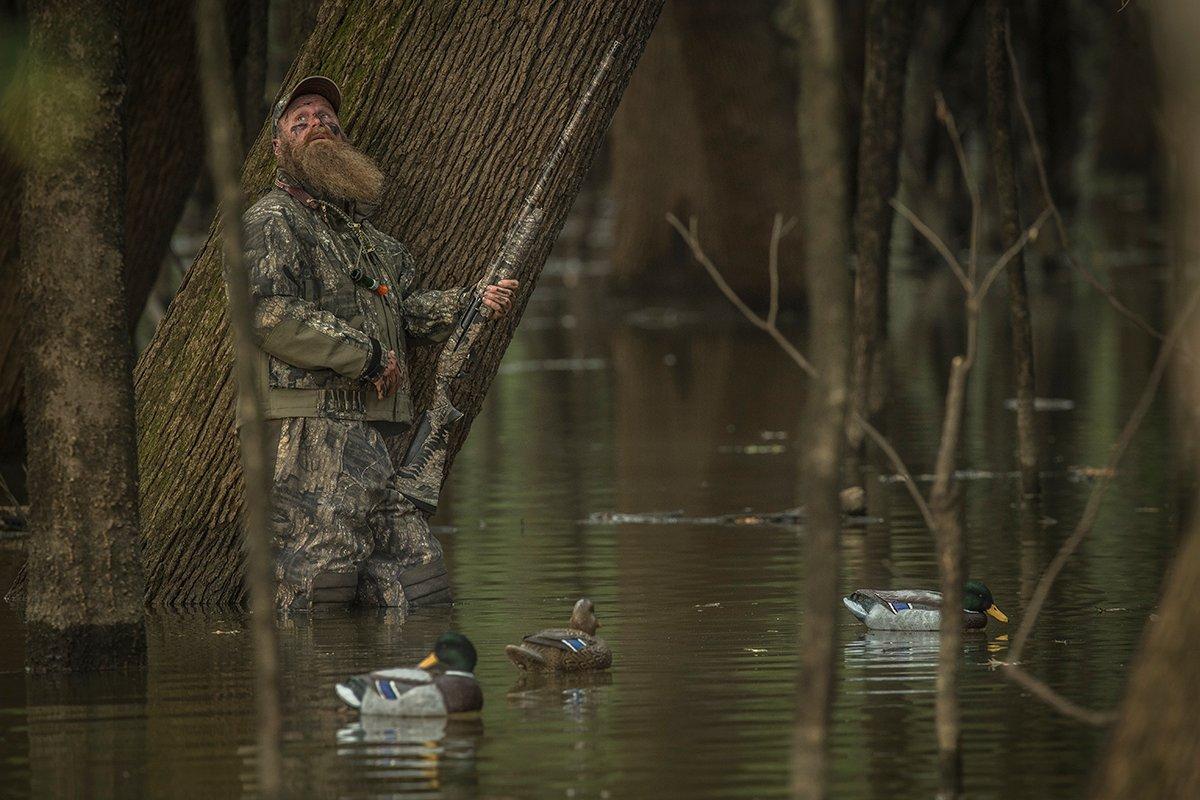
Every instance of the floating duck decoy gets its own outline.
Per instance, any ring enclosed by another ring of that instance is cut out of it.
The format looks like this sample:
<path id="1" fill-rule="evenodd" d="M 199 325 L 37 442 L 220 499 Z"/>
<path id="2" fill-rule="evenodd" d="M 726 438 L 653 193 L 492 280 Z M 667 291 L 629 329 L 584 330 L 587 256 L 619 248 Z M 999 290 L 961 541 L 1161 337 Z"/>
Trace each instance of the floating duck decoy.
<path id="1" fill-rule="evenodd" d="M 477 660 L 476 650 L 467 637 L 455 632 L 447 632 L 439 637 L 432 652 L 414 668 L 391 668 L 351 677 L 336 685 L 336 692 L 341 700 L 364 715 L 432 717 L 478 711 L 484 706 L 482 690 L 473 673 Z M 427 670 L 438 666 L 442 668 L 434 674 Z"/>
<path id="2" fill-rule="evenodd" d="M 594 605 L 590 599 L 582 598 L 576 602 L 567 628 L 560 629 L 547 629 L 524 637 L 521 645 L 509 645 L 504 649 L 509 660 L 522 670 L 541 672 L 564 672 L 608 669 L 612 662 L 612 652 L 605 641 L 595 636 L 595 632 L 601 626 L 594 613 Z"/>
<path id="3" fill-rule="evenodd" d="M 934 591 L 903 589 L 891 590 L 859 589 L 843 599 L 843 603 L 857 619 L 873 630 L 934 631 L 939 630 L 942 604 L 942 594 Z M 989 616 L 1006 623 L 1009 619 L 995 604 L 990 590 L 980 581 L 972 580 L 965 583 L 963 597 L 963 627 L 967 629 L 983 629 Z"/>

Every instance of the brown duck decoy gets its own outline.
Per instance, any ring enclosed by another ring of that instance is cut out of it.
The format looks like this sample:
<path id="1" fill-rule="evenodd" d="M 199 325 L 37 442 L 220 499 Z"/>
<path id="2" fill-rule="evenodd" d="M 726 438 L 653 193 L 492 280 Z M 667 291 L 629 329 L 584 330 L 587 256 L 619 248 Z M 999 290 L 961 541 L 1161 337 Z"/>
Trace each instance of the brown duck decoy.
<path id="1" fill-rule="evenodd" d="M 582 598 L 575 603 L 568 627 L 559 629 L 547 629 L 524 637 L 521 645 L 507 645 L 505 651 L 507 656 L 519 669 L 538 672 L 563 672 L 586 671 L 607 669 L 612 664 L 612 651 L 605 641 L 595 636 L 595 632 L 601 626 L 594 613 L 594 605 L 590 599 Z"/>

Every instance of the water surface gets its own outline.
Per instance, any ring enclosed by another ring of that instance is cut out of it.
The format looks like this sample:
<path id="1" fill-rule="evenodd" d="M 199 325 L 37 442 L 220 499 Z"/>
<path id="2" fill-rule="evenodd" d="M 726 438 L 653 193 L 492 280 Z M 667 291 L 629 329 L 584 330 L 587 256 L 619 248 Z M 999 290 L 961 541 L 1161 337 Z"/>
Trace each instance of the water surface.
<path id="1" fill-rule="evenodd" d="M 595 280 L 569 263 L 556 263 L 544 277 L 455 470 L 438 520 L 455 584 L 456 604 L 412 613 L 338 613 L 292 616 L 282 620 L 287 779 L 295 796 L 381 797 L 774 798 L 786 793 L 806 533 L 801 525 L 612 524 L 607 515 L 670 512 L 692 519 L 797 506 L 797 453 L 805 382 L 768 339 L 711 303 L 691 299 L 653 307 L 589 300 Z M 254 756 L 249 637 L 241 613 L 152 614 L 149 620 L 150 663 L 145 673 L 64 678 L 27 677 L 22 670 L 22 628 L 8 609 L 2 609 L 0 630 L 0 796 L 235 796 L 253 792 Z M 1041 394 L 1075 403 L 1069 411 L 1054 403 L 1038 415 L 1048 453 L 1042 524 L 1021 526 L 1014 505 L 1005 319 L 993 309 L 984 320 L 985 345 L 971 385 L 962 467 L 990 473 L 964 482 L 971 574 L 988 582 L 1002 608 L 1018 622 L 1038 576 L 1078 517 L 1092 483 L 1071 467 L 1099 466 L 1137 396 L 1154 352 L 1153 343 L 1061 277 L 1039 289 L 1036 317 Z M 1105 709 L 1116 703 L 1176 536 L 1175 482 L 1164 406 L 1159 402 L 1123 466 L 1095 531 L 1063 573 L 1026 651 L 1028 668 L 1078 703 Z M 832 795 L 839 798 L 929 797 L 934 789 L 933 681 L 937 636 L 867 633 L 847 614 L 839 617 Z M 1057 715 L 1004 680 L 988 663 L 1005 655 L 1011 630 L 992 622 L 985 633 L 966 635 L 960 664 L 967 793 L 974 798 L 1081 797 L 1100 751 L 1101 734 Z M 448 627 L 465 631 L 479 648 L 486 707 L 478 720 L 359 723 L 339 709 L 330 686 L 345 674 L 417 661 Z M 961 338 L 945 281 L 897 278 L 890 430 L 915 472 L 930 472 L 947 365 Z M 870 481 L 871 524 L 844 527 L 840 586 L 937 586 L 932 542 L 899 483 Z M 502 648 L 536 627 L 561 624 L 582 594 L 593 598 L 616 659 L 609 675 L 557 680 L 524 678 L 503 659 Z M 1138 270 L 1117 287 L 1152 314 L 1157 286 Z M 6 581 L 20 555 L 11 547 L 0 550 L 0 578 Z"/>

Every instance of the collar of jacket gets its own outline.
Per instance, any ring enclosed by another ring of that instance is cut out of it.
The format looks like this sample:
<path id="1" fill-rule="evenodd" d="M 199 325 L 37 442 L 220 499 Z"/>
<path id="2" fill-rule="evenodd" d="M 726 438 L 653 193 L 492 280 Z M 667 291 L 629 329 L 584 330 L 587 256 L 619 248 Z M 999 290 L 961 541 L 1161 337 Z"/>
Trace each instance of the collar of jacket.
<path id="1" fill-rule="evenodd" d="M 335 205 L 354 221 L 360 222 L 374 215 L 377 206 L 349 201 L 338 203 L 322 198 L 317 197 L 301 182 L 294 179 L 282 170 L 278 170 L 274 182 L 275 186 L 286 192 L 299 202 L 314 211 L 322 211 L 322 204 Z"/>

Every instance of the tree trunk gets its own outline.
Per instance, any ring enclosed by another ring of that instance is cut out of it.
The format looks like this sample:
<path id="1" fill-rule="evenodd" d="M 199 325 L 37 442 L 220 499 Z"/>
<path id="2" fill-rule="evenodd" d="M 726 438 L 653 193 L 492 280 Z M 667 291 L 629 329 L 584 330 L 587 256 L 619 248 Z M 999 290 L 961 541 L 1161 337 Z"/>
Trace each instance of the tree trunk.
<path id="1" fill-rule="evenodd" d="M 997 200 L 1000 210 L 1002 245 L 1005 250 L 1018 241 L 1023 233 L 1020 217 L 1018 184 L 1012 133 L 1011 98 L 1012 74 L 1008 59 L 1005 37 L 1008 24 L 1008 6 L 1005 0 L 987 0 L 986 64 L 988 121 Z M 1021 478 L 1022 496 L 1026 498 L 1040 494 L 1034 401 L 1034 359 L 1029 302 L 1025 273 L 1023 248 L 1010 261 L 1007 268 L 1015 393 L 1017 402 L 1017 428 L 1016 457 Z"/>
<path id="2" fill-rule="evenodd" d="M 841 506 L 839 497 L 848 387 L 849 336 L 848 277 L 849 218 L 844 137 L 838 114 L 844 109 L 841 51 L 835 3 L 831 0 L 808 0 L 794 4 L 801 26 L 800 100 L 797 117 L 802 143 L 806 270 L 810 303 L 809 342 L 812 364 L 822 377 L 810 385 L 805 416 L 807 437 L 803 453 L 802 477 L 807 533 L 804 624 L 801 630 L 797 728 L 794 745 L 792 796 L 817 800 L 826 796 L 828 729 L 835 684 L 836 621 L 840 559 Z"/>
<path id="3" fill-rule="evenodd" d="M 1200 630 L 1200 522 L 1195 495 L 1196 460 L 1189 459 L 1192 510 L 1183 540 L 1166 578 L 1156 620 L 1149 620 L 1092 794 L 1098 800 L 1151 797 L 1173 799 L 1200 796 L 1200 672 L 1195 643 Z M 1173 274 L 1180 303 L 1195 290 L 1200 260 L 1200 161 L 1193 146 L 1200 131 L 1200 56 L 1193 45 L 1200 32 L 1200 10 L 1191 0 L 1166 0 L 1152 6 L 1152 20 L 1168 100 L 1163 119 L 1164 142 L 1175 163 L 1173 207 Z M 1200 372 L 1191 359 L 1181 356 L 1173 361 L 1175 403 L 1181 406 L 1177 419 L 1184 427 L 1177 439 L 1194 442 L 1200 429 L 1196 392 L 1200 385 Z M 1194 344 L 1200 340 L 1200 315 L 1193 313 L 1181 341 Z"/>
<path id="4" fill-rule="evenodd" d="M 963 618 L 961 612 L 965 569 L 959 506 L 960 494 L 954 481 L 954 475 L 964 413 L 967 376 L 973 361 L 973 345 L 968 343 L 968 355 L 955 357 L 952 362 L 934 483 L 931 489 L 930 505 L 934 520 L 942 599 L 936 684 L 935 723 L 938 748 L 939 800 L 953 800 L 962 794 L 961 714 L 958 696 L 958 669 L 960 660 Z M 968 325 L 977 325 L 977 311 L 968 311 L 972 318 Z M 975 339 L 969 333 L 969 343 Z"/>
<path id="5" fill-rule="evenodd" d="M 34 671 L 79 671 L 140 665 L 146 656 L 142 601 L 143 584 L 137 549 L 137 481 L 131 376 L 132 356 L 122 271 L 123 131 L 121 113 L 125 87 L 120 21 L 110 2 L 47 0 L 31 5 L 31 75 L 48 81 L 31 103 L 30 126 L 40 134 L 32 140 L 21 215 L 23 329 L 27 368 L 30 516 L 27 666 Z M 70 273 L 64 276 L 62 257 L 71 253 Z"/>
<path id="6" fill-rule="evenodd" d="M 221 0 L 199 0 L 196 8 L 199 78 L 204 102 L 209 169 L 223 215 L 221 234 L 231 325 L 235 339 L 242 464 L 245 477 L 243 548 L 246 554 L 246 582 L 249 586 L 255 670 L 254 694 L 257 720 L 256 767 L 258 793 L 267 800 L 281 797 L 283 784 L 282 745 L 282 717 L 279 682 L 279 648 L 276 627 L 274 562 L 270 521 L 273 453 L 274 445 L 264 420 L 263 399 L 255 376 L 256 346 L 253 340 L 253 310 L 244 252 L 243 211 L 238 171 L 246 149 L 235 98 L 225 15 Z M 247 95 L 242 101 L 242 120 L 250 113 L 259 118 Z M 256 3 L 260 8 L 265 35 L 265 3 Z M 252 80 L 239 85 L 252 87 Z"/>
<path id="7" fill-rule="evenodd" d="M 199 96 L 195 81 L 195 53 L 192 0 L 155 0 L 155 2 L 125 2 L 122 21 L 127 67 L 124 208 L 126 319 L 130 329 L 136 324 L 155 281 L 175 227 L 202 167 L 202 137 L 195 134 L 201 123 Z M 20 417 L 23 388 L 23 361 L 18 343 L 24 317 L 15 276 L 18 260 L 20 190 L 0 193 L 0 448 L 11 460 L 20 460 L 24 448 Z M 0 166 L 0 186 L 20 187 L 20 164 L 11 162 Z M 230 1 L 232 25 L 244 28 L 246 15 L 243 4 Z M 240 61 L 242 50 L 235 50 L 235 60 Z"/>
<path id="8" fill-rule="evenodd" d="M 661 8 L 662 0 L 622 0 L 602 6 L 560 3 L 549 10 L 518 0 L 479 6 L 447 6 L 434 0 L 380 4 L 363 1 L 324 3 L 318 24 L 284 84 L 313 72 L 339 80 L 346 99 L 341 116 L 351 137 L 375 157 L 392 177 L 376 225 L 407 243 L 425 267 L 421 287 L 449 287 L 473 283 L 501 240 L 589 76 L 613 38 L 623 39 L 610 79 L 601 87 L 572 147 L 549 187 L 545 226 L 523 275 L 518 311 L 490 328 L 469 378 L 462 385 L 454 403 L 468 415 L 453 442 L 452 456 L 477 412 L 548 253 Z M 197 259 L 136 371 L 148 601 L 165 605 L 230 604 L 243 600 L 241 555 L 238 545 L 241 482 L 232 417 L 233 391 L 223 285 L 217 251 L 211 239 Z M 241 186 L 248 195 L 268 187 L 274 166 L 267 147 L 270 129 L 264 126 L 246 164 Z M 428 402 L 435 347 L 410 351 L 416 407 Z"/>
<path id="9" fill-rule="evenodd" d="M 915 16 L 919 3 L 871 0 L 867 12 L 866 45 L 854 228 L 857 269 L 855 293 L 853 356 L 853 409 L 865 420 L 882 407 L 885 373 L 882 360 L 887 332 L 887 284 L 893 211 L 890 203 L 897 190 L 904 102 L 905 74 Z M 851 458 L 857 461 L 863 447 L 864 433 L 860 426 L 852 423 L 847 427 Z M 858 482 L 858 466 L 851 466 L 849 479 Z"/>
<path id="10" fill-rule="evenodd" d="M 707 251 L 732 286 L 747 299 L 764 300 L 768 294 L 767 253 L 775 213 L 794 213 L 799 171 L 794 103 L 796 79 L 787 64 L 785 40 L 772 21 L 773 0 L 669 0 L 661 21 L 618 112 L 614 130 L 611 192 L 616 205 L 613 269 L 617 287 L 626 291 L 696 291 L 697 274 L 687 251 L 663 217 L 671 211 L 684 220 L 695 214 Z M 799 236 L 786 237 L 780 247 L 781 289 L 785 300 L 799 298 L 804 288 Z"/>
<path id="11" fill-rule="evenodd" d="M 1170 800 L 1200 797 L 1200 718 L 1195 711 L 1200 707 L 1200 661 L 1194 645 L 1200 633 L 1200 619 L 1195 612 L 1200 605 L 1200 517 L 1194 516 L 1190 528 L 1166 580 L 1166 587 L 1158 609 L 1158 619 L 1149 621 L 1104 759 L 1099 771 L 1093 793 L 1095 800 L 1129 800 L 1152 797 Z"/>

